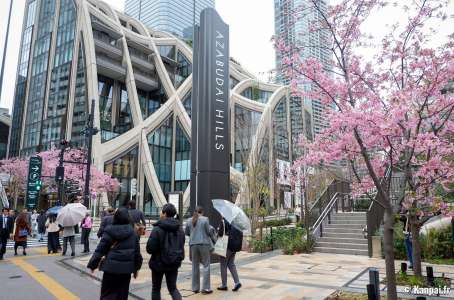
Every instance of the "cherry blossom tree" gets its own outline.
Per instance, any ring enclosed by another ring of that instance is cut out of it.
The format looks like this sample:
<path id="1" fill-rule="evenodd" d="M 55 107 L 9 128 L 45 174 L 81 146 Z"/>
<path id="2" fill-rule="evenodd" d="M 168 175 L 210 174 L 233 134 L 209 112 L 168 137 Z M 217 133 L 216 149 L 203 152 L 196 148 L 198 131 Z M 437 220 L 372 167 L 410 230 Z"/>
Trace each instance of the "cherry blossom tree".
<path id="1" fill-rule="evenodd" d="M 334 108 L 326 111 L 329 127 L 316 137 L 313 142 L 302 139 L 305 155 L 294 164 L 314 166 L 340 161 L 347 161 L 354 174 L 352 189 L 356 195 L 367 194 L 373 189 L 378 197 L 371 198 L 384 208 L 384 251 L 385 255 L 388 299 L 397 299 L 393 248 L 394 204 L 391 198 L 391 180 L 395 172 L 403 173 L 406 192 L 397 202 L 409 211 L 413 237 L 415 273 L 421 275 L 421 254 L 418 239 L 422 216 L 436 213 L 453 214 L 452 210 L 436 193 L 441 188 L 449 192 L 449 184 L 454 181 L 454 164 L 452 160 L 454 153 L 453 133 L 454 127 L 453 115 L 454 105 L 453 87 L 454 71 L 454 35 L 447 36 L 442 43 L 433 26 L 441 26 L 447 18 L 447 1 L 437 0 L 425 0 L 403 1 L 402 7 L 398 2 L 391 4 L 401 11 L 400 23 L 392 24 L 380 44 L 367 48 L 375 54 L 372 58 L 361 55 L 359 49 L 374 42 L 365 30 L 368 18 L 389 5 L 386 1 L 374 0 L 340 0 L 325 11 L 318 0 L 307 0 L 302 7 L 290 7 L 286 13 L 291 23 L 309 14 L 316 14 L 309 27 L 311 32 L 325 34 L 330 37 L 329 43 L 319 46 L 331 53 L 332 57 L 328 67 L 313 56 L 302 55 L 315 45 L 301 43 L 297 36 L 296 42 L 286 43 L 286 39 L 275 37 L 275 42 L 283 63 L 282 74 L 289 80 L 294 95 L 319 100 L 326 106 Z M 433 46 L 437 40 L 439 45 Z"/>
<path id="2" fill-rule="evenodd" d="M 10 191 L 10 196 L 17 202 L 18 195 L 25 194 L 26 190 L 29 158 L 14 158 L 0 161 L 0 172 L 5 173 L 10 175 L 10 181 L 9 185 Z M 86 167 L 84 164 L 86 155 L 85 151 L 78 149 L 70 149 L 65 151 L 64 156 L 64 161 L 81 162 L 79 163 L 64 163 L 65 171 L 65 180 L 76 183 L 82 191 L 85 183 L 85 173 Z M 60 150 L 56 149 L 52 149 L 37 154 L 42 158 L 42 176 L 43 183 L 49 193 L 57 192 L 57 185 L 54 178 L 56 168 L 59 164 L 59 160 Z M 119 184 L 118 180 L 92 166 L 91 169 L 90 190 L 91 194 L 97 194 L 105 192 L 116 192 L 119 188 Z"/>

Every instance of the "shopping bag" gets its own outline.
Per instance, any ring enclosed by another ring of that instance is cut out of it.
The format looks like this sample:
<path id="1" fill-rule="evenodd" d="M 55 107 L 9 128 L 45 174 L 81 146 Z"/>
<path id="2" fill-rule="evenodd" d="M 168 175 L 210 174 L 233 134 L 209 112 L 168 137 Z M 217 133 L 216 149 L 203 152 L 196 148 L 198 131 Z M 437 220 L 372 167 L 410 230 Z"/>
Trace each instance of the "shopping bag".
<path id="1" fill-rule="evenodd" d="M 225 225 L 223 221 L 223 236 L 218 238 L 214 246 L 214 250 L 213 253 L 220 256 L 225 257 L 226 257 L 227 248 L 228 244 L 228 237 L 225 233 Z"/>

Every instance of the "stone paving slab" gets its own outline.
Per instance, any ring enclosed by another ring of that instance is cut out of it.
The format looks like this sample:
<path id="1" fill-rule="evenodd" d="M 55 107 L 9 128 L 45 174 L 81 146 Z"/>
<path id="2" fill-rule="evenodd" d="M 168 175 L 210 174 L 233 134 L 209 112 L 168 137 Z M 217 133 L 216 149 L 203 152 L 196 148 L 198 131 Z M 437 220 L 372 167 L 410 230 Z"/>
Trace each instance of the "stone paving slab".
<path id="1" fill-rule="evenodd" d="M 194 294 L 191 290 L 191 264 L 187 256 L 179 272 L 178 287 L 184 299 L 223 300 L 237 299 L 258 300 L 274 299 L 279 300 L 324 299 L 333 292 L 344 287 L 364 289 L 368 281 L 368 273 L 366 272 L 351 282 L 357 276 L 370 267 L 378 267 L 382 279 L 384 275 L 384 260 L 363 256 L 317 253 L 288 256 L 277 251 L 266 254 L 258 254 L 242 252 L 238 253 L 236 261 L 241 282 L 243 286 L 240 291 L 236 293 L 231 291 L 224 292 L 215 290 L 220 284 L 219 264 L 213 264 L 211 271 L 211 282 L 214 293 L 209 295 Z M 151 272 L 148 267 L 149 256 L 145 250 L 145 240 L 141 246 L 144 259 L 144 264 L 138 278 L 131 282 L 131 294 L 137 299 L 151 299 Z M 84 269 L 90 256 L 75 258 L 71 263 L 80 269 Z M 452 266 L 437 266 L 434 271 L 448 273 L 453 271 Z M 163 282 L 162 295 L 164 300 L 171 300 Z M 228 280 L 229 288 L 234 287 L 229 274 Z M 96 272 L 95 276 L 100 279 L 102 273 Z M 396 261 L 396 271 L 400 266 L 400 261 Z M 384 284 L 380 288 L 385 289 Z"/>

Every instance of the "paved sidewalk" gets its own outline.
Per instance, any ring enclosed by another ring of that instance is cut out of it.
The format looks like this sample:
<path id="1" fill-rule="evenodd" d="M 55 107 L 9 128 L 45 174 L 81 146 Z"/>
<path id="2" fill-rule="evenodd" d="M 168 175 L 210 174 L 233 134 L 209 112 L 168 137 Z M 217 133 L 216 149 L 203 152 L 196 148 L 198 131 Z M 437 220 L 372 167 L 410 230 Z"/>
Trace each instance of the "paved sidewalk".
<path id="1" fill-rule="evenodd" d="M 185 299 L 203 299 L 207 300 L 222 299 L 240 299 L 255 300 L 274 299 L 279 300 L 322 299 L 343 286 L 368 267 L 379 264 L 380 260 L 359 256 L 340 255 L 319 253 L 294 255 L 293 256 L 281 255 L 280 251 L 263 254 L 240 252 L 237 257 L 237 265 L 243 288 L 237 293 L 231 291 L 225 292 L 217 291 L 216 287 L 220 285 L 219 264 L 213 264 L 211 274 L 213 294 L 207 296 L 191 293 L 191 264 L 188 258 L 184 261 L 179 273 L 179 279 L 178 286 Z M 138 299 L 151 299 L 151 273 L 148 267 L 149 257 L 145 250 L 145 240 L 141 244 L 144 257 L 144 263 L 137 280 L 132 280 L 131 289 L 131 295 Z M 83 271 L 90 256 L 85 256 L 71 260 L 67 260 L 66 263 Z M 162 291 L 163 299 L 170 299 L 164 283 Z M 229 274 L 229 288 L 234 287 Z M 95 276 L 100 280 L 102 273 L 96 272 Z"/>

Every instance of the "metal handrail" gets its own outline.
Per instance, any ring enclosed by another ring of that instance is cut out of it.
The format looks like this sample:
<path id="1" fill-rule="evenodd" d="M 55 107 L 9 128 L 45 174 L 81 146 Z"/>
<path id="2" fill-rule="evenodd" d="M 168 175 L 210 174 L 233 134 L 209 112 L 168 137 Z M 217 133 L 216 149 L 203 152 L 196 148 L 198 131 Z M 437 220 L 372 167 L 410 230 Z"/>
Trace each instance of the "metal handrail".
<path id="1" fill-rule="evenodd" d="M 339 194 L 340 193 L 336 192 L 323 211 L 320 215 L 319 217 L 312 227 L 310 228 L 313 235 L 316 232 L 323 222 L 328 215 L 329 218 L 329 214 L 336 203 L 338 199 Z"/>

